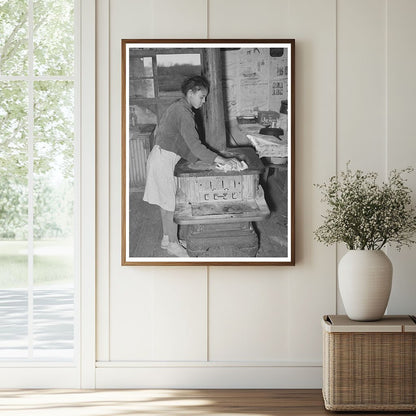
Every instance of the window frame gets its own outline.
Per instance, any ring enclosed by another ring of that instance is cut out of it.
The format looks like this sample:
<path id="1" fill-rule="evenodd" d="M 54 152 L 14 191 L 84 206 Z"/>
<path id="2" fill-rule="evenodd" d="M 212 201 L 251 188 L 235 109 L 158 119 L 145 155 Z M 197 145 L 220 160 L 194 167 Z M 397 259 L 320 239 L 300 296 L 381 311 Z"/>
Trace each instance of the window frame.
<path id="1" fill-rule="evenodd" d="M 95 237 L 95 78 L 95 41 L 96 9 L 95 0 L 74 0 L 74 38 L 75 48 L 74 59 L 75 63 L 73 76 L 75 105 L 74 104 L 75 127 L 74 160 L 74 230 L 74 301 L 75 305 L 74 334 L 74 356 L 72 362 L 54 361 L 30 361 L 26 359 L 19 361 L 0 361 L 0 388 L 95 388 L 95 336 L 91 336 L 95 331 L 95 252 L 96 248 Z M 60 80 L 68 77 L 54 76 L 33 76 L 33 32 L 29 33 L 29 52 L 32 47 L 31 71 L 25 76 L 0 76 L 0 80 L 5 81 L 24 80 L 32 83 L 29 100 L 28 119 L 33 119 L 33 92 L 35 80 Z M 33 145 L 33 124 L 28 139 L 30 149 Z M 28 266 L 33 268 L 33 236 L 32 234 L 31 260 Z M 33 26 L 33 0 L 28 0 L 28 7 L 32 7 L 31 17 Z M 28 176 L 33 178 L 33 160 Z M 33 219 L 33 200 L 31 214 Z M 32 273 L 32 288 L 33 292 L 33 271 Z"/>
<path id="2" fill-rule="evenodd" d="M 147 108 L 148 106 L 153 105 L 156 107 L 156 112 L 157 124 L 159 123 L 163 113 L 163 109 L 177 99 L 181 98 L 181 95 L 166 97 L 160 96 L 159 81 L 159 77 L 157 69 L 157 55 L 178 55 L 182 54 L 187 55 L 194 54 L 200 56 L 200 62 L 201 72 L 202 74 L 203 62 L 203 57 L 202 48 L 156 48 L 152 50 L 142 50 L 138 49 L 134 52 L 141 58 L 152 57 L 152 66 L 153 76 L 139 77 L 135 79 L 154 79 L 154 97 L 134 98 L 130 100 L 133 105 L 142 105 Z M 160 105 L 163 101 L 165 105 Z M 129 82 L 133 79 L 131 76 Z"/>

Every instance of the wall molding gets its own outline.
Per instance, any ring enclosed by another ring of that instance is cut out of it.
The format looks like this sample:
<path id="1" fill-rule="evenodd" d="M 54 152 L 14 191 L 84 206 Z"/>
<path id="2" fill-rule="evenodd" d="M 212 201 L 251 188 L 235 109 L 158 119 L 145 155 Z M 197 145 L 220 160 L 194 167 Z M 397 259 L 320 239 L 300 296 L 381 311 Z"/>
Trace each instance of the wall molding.
<path id="1" fill-rule="evenodd" d="M 280 361 L 267 362 L 245 361 L 212 361 L 208 362 L 202 361 L 168 361 L 170 362 L 162 361 L 96 361 L 96 368 L 150 368 L 163 367 L 170 368 L 174 367 L 178 368 L 195 367 L 203 368 L 210 367 L 235 368 L 246 367 L 254 367 L 258 368 L 267 367 L 322 367 L 322 362 Z"/>
<path id="2" fill-rule="evenodd" d="M 72 365 L 71 367 L 62 367 L 62 365 L 54 367 L 51 367 L 49 363 L 42 363 L 43 365 L 36 368 L 33 363 L 19 367 L 10 365 L 13 368 L 6 369 L 2 369 L 2 377 L 0 377 L 0 389 L 11 389 L 56 388 L 79 388 L 80 384 L 80 378 L 78 369 Z"/>
<path id="3" fill-rule="evenodd" d="M 133 367 L 131 362 L 125 367 L 115 367 L 116 363 L 112 362 L 109 367 L 102 367 L 103 363 L 97 363 L 96 376 L 96 388 L 183 388 L 196 389 L 201 388 L 205 389 L 216 388 L 224 389 L 231 388 L 259 388 L 263 389 L 274 388 L 322 388 L 322 369 L 321 365 L 311 366 L 301 365 L 281 366 L 261 365 L 251 366 L 247 363 L 230 365 L 209 365 L 205 362 L 203 366 L 188 366 L 175 366 L 171 367 L 166 364 L 160 367 L 152 366 L 142 363 L 142 367 Z"/>

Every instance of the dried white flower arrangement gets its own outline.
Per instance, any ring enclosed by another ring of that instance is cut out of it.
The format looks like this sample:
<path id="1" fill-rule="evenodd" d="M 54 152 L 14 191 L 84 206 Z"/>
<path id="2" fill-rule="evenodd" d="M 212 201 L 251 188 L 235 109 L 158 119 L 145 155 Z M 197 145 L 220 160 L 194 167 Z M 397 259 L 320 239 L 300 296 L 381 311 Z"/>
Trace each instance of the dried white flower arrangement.
<path id="1" fill-rule="evenodd" d="M 360 170 L 353 172 L 350 168 L 348 162 L 346 171 L 330 178 L 327 184 L 316 184 L 322 194 L 322 201 L 328 204 L 327 213 L 323 216 L 324 222 L 314 233 L 314 238 L 327 245 L 340 242 L 344 242 L 350 250 L 379 250 L 387 244 L 393 245 L 399 250 L 404 246 L 409 246 L 416 242 L 413 238 L 416 231 L 416 212 L 411 200 L 411 189 L 407 187 L 403 175 L 412 172 L 413 168 L 391 171 L 386 182 L 378 185 L 377 181 L 378 175 L 374 172 L 366 173 Z"/>

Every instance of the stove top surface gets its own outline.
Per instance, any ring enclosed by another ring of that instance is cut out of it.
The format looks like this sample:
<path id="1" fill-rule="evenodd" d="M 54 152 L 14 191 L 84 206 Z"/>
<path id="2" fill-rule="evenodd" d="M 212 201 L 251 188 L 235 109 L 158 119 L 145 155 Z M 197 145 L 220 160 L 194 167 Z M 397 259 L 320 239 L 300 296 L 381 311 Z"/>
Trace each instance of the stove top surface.
<path id="1" fill-rule="evenodd" d="M 254 149 L 250 147 L 236 147 L 234 148 L 228 148 L 220 154 L 225 155 L 223 156 L 235 157 L 246 162 L 248 166 L 248 168 L 242 171 L 231 171 L 225 172 L 216 168 L 215 164 L 210 164 L 200 161 L 194 163 L 188 162 L 182 159 L 176 165 L 174 174 L 178 177 L 191 176 L 227 176 L 260 174 L 264 169 L 263 164 L 257 155 Z"/>

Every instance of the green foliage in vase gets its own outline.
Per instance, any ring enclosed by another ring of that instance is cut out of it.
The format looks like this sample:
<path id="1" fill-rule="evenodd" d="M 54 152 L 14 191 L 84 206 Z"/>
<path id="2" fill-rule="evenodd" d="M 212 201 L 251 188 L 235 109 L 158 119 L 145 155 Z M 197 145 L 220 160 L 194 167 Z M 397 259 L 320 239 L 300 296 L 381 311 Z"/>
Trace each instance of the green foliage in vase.
<path id="1" fill-rule="evenodd" d="M 342 242 L 351 250 L 379 250 L 387 244 L 394 246 L 399 250 L 404 246 L 409 246 L 415 242 L 414 237 L 416 230 L 416 212 L 411 200 L 411 190 L 406 184 L 406 180 L 403 176 L 412 172 L 413 168 L 391 171 L 386 182 L 379 183 L 377 172 L 351 171 L 348 162 L 346 171 L 330 178 L 329 182 L 315 185 L 322 193 L 322 201 L 328 205 L 323 224 L 317 228 L 314 234 L 315 239 L 327 245 Z"/>

